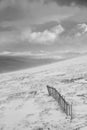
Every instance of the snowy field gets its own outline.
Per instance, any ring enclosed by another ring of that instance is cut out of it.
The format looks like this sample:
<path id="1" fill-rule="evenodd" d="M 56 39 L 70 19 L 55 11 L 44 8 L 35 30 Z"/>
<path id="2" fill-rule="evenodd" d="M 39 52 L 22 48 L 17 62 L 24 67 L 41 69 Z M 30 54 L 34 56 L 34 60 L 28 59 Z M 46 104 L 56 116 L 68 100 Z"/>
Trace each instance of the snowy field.
<path id="1" fill-rule="evenodd" d="M 56 63 L 44 66 L 19 71 L 3 74 L 0 75 L 0 130 L 87 130 L 87 55 L 69 60 L 63 61 Z M 48 95 L 48 92 L 46 86 L 49 85 L 56 88 L 65 98 L 69 103 L 72 103 L 73 109 L 73 120 L 71 121 L 69 117 L 67 117 L 65 113 L 61 110 L 59 105 L 53 98 Z"/>

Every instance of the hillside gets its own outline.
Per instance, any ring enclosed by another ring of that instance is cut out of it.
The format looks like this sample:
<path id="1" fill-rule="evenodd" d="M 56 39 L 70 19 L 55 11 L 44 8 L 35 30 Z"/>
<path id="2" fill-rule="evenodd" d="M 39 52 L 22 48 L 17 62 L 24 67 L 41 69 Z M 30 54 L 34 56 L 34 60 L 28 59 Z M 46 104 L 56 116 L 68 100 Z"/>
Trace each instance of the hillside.
<path id="1" fill-rule="evenodd" d="M 87 55 L 76 58 L 67 60 L 52 64 L 34 68 L 30 69 L 23 70 L 0 75 L 0 130 L 77 130 L 75 129 L 82 130 L 87 130 Z M 48 91 L 47 90 L 46 85 L 49 85 L 55 87 L 65 98 L 69 103 L 72 103 L 73 109 L 73 119 L 72 121 L 63 113 L 58 104 L 53 98 L 48 95 Z"/>

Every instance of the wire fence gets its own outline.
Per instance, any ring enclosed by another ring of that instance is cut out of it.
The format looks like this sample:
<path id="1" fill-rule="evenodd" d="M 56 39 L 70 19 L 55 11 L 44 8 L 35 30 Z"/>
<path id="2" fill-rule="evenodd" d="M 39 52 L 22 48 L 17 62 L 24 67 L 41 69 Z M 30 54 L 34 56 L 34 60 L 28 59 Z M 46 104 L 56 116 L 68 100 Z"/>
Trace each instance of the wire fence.
<path id="1" fill-rule="evenodd" d="M 54 88 L 47 85 L 47 89 L 48 89 L 49 96 L 52 96 L 59 104 L 61 108 L 66 114 L 68 117 L 69 115 L 72 121 L 72 105 L 68 103 L 60 93 Z"/>

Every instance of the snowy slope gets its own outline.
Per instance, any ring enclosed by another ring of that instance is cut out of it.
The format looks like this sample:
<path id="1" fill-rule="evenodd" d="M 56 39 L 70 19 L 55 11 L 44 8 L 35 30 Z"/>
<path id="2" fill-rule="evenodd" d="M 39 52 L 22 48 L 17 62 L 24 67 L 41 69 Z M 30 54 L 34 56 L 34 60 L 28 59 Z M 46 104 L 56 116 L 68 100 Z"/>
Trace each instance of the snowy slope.
<path id="1" fill-rule="evenodd" d="M 78 127 L 78 130 L 87 130 L 87 55 L 76 58 L 59 62 L 57 63 L 39 67 L 9 73 L 0 75 L 0 130 L 76 130 Z M 62 111 L 59 105 L 53 98 L 48 96 L 46 85 L 49 85 L 55 87 L 66 99 L 69 103 L 72 103 L 73 107 L 73 119 L 71 123 L 70 119 Z"/>

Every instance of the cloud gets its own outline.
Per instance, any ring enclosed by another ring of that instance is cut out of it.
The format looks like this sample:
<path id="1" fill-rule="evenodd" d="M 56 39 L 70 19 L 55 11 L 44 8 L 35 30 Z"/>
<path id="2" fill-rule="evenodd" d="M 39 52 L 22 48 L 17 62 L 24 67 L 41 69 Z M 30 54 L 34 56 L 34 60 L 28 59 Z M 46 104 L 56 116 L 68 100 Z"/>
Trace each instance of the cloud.
<path id="1" fill-rule="evenodd" d="M 44 23 L 48 21 L 54 20 L 56 21 L 60 21 L 67 18 L 68 17 L 69 17 L 76 13 L 78 9 L 75 8 L 72 13 L 72 9 L 68 7 L 69 8 L 64 8 L 64 7 L 62 8 L 55 3 L 54 2 L 47 5 L 42 2 L 45 0 L 2 0 L 0 3 L 0 24 L 4 22 L 9 22 L 13 25 L 19 26 L 23 27 L 21 26 L 28 26 L 32 24 L 39 24 Z"/>
<path id="2" fill-rule="evenodd" d="M 45 0 L 45 3 L 47 3 L 51 1 L 51 2 L 55 2 L 59 5 L 64 6 L 71 6 L 75 5 L 80 6 L 87 6 L 87 0 Z"/>
<path id="3" fill-rule="evenodd" d="M 51 2 L 55 2 L 59 5 L 64 6 L 71 6 L 75 5 L 80 6 L 87 6 L 87 0 L 46 0 L 43 2 L 47 3 Z"/>
<path id="4" fill-rule="evenodd" d="M 8 51 L 3 51 L 5 52 L 0 52 L 0 55 L 10 55 L 12 53 Z"/>
<path id="5" fill-rule="evenodd" d="M 46 30 L 47 31 L 41 32 L 31 32 L 29 31 L 23 32 L 22 36 L 22 40 L 24 40 L 25 42 L 25 40 L 29 42 L 36 43 L 45 43 L 49 41 L 49 42 L 53 42 L 56 38 L 56 34 L 54 33 L 52 33 Z"/>
<path id="6" fill-rule="evenodd" d="M 42 32 L 32 32 L 31 30 L 27 30 L 23 32 L 21 36 L 22 40 L 26 41 L 24 40 L 26 40 L 33 43 L 43 43 L 41 44 L 45 43 L 43 44 L 52 43 L 53 43 L 57 38 L 59 34 L 63 32 L 64 30 L 61 25 L 59 25 L 53 28 L 49 31 L 50 30 L 46 30 Z"/>
<path id="7" fill-rule="evenodd" d="M 30 29 L 25 29 L 20 31 L 14 30 L 15 31 L 11 30 L 8 30 L 7 26 L 6 29 L 9 31 L 7 31 L 2 28 L 2 31 L 0 33 L 0 46 L 11 45 L 11 44 L 15 46 L 16 43 L 22 43 L 20 42 L 24 43 L 27 42 L 29 44 L 33 44 L 31 43 L 36 44 L 49 44 L 54 43 L 57 38 L 58 38 L 59 34 L 61 34 L 64 30 L 62 26 L 61 25 L 57 25 L 59 26 L 56 26 L 52 28 L 49 30 L 46 29 L 42 32 L 38 31 L 38 32 L 33 30 L 29 28 Z"/>
<path id="8" fill-rule="evenodd" d="M 2 47 L 3 49 L 10 48 L 11 48 L 13 51 L 15 47 L 17 50 L 21 48 L 26 49 L 30 49 L 32 45 L 34 49 L 39 48 L 41 49 L 41 46 L 44 46 L 48 44 L 50 45 L 49 48 L 53 47 L 53 46 L 58 49 L 59 49 L 60 46 L 64 46 L 66 47 L 70 45 L 71 49 L 73 43 L 75 47 L 76 46 L 78 41 L 78 44 L 80 40 L 76 41 L 72 43 L 70 42 L 74 40 L 70 38 L 68 39 L 60 39 L 62 38 L 58 36 L 61 32 L 62 34 L 63 28 L 54 28 L 49 31 L 48 28 L 45 28 L 45 31 L 41 32 L 40 33 L 41 30 L 38 31 L 38 32 L 27 29 L 30 28 L 37 26 L 42 26 L 47 22 L 53 21 L 57 21 L 59 23 L 63 23 L 61 22 L 67 20 L 75 21 L 78 23 L 80 23 L 84 21 L 87 21 L 87 9 L 80 8 L 76 6 L 72 6 L 74 5 L 83 6 L 87 5 L 87 4 L 86 0 L 0 0 L 0 51 Z M 51 2 L 48 4 L 43 3 L 45 2 L 49 2 L 47 1 Z M 54 43 L 56 44 L 51 44 Z"/>

